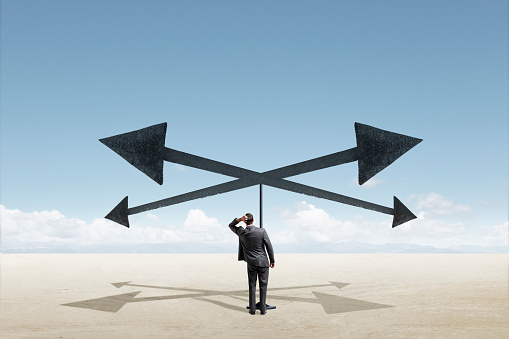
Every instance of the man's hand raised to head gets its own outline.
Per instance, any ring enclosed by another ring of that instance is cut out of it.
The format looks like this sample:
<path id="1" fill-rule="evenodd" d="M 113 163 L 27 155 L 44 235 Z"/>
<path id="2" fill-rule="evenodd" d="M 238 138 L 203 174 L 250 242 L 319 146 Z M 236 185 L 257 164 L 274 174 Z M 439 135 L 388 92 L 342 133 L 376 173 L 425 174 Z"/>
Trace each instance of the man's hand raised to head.
<path id="1" fill-rule="evenodd" d="M 236 219 L 239 221 L 245 222 L 247 219 L 247 218 L 245 215 L 239 218 Z"/>

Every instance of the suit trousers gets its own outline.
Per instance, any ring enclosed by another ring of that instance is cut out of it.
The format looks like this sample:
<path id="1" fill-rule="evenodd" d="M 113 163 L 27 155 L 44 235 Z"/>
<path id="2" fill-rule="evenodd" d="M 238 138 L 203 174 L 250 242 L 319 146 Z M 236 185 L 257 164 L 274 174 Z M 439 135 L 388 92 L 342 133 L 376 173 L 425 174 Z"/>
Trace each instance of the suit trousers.
<path id="1" fill-rule="evenodd" d="M 248 279 L 249 289 L 249 305 L 250 313 L 254 313 L 256 309 L 256 283 L 257 277 L 259 282 L 260 306 L 260 310 L 262 313 L 266 312 L 266 298 L 268 281 L 269 273 L 269 267 L 263 267 L 252 265 L 248 263 L 247 266 Z"/>

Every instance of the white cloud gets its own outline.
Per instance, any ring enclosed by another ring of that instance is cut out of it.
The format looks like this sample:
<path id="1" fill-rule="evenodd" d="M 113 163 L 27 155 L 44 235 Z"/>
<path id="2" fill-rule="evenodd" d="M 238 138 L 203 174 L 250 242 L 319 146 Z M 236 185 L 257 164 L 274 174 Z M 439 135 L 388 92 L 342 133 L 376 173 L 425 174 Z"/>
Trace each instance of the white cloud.
<path id="1" fill-rule="evenodd" d="M 0 204 L 0 214 L 2 229 L 2 237 L 5 243 L 6 239 L 16 239 L 20 242 L 33 242 L 38 239 L 43 242 L 54 241 L 64 242 L 68 239 L 71 239 L 80 235 L 80 228 L 86 223 L 77 219 L 66 219 L 64 215 L 57 211 L 46 211 L 40 212 L 24 213 L 19 210 L 9 210 Z"/>
<path id="2" fill-rule="evenodd" d="M 223 225 L 215 218 L 207 217 L 203 211 L 198 209 L 194 209 L 189 211 L 186 219 L 184 223 L 184 227 L 187 234 L 193 237 L 193 239 L 203 242 L 210 243 L 216 242 L 217 243 L 230 243 L 234 236 L 227 226 Z"/>
<path id="3" fill-rule="evenodd" d="M 341 221 L 331 216 L 324 210 L 303 201 L 294 205 L 293 209 L 280 210 L 280 215 L 286 227 L 286 230 L 276 235 L 275 242 L 287 244 L 291 242 L 298 243 L 306 243 L 311 242 L 328 243 L 350 241 L 362 239 L 365 241 L 370 240 L 376 240 L 379 233 L 376 228 L 388 225 L 370 223 L 361 216 L 354 217 L 354 220 Z"/>
<path id="4" fill-rule="evenodd" d="M 272 243 L 276 246 L 319 251 L 352 241 L 379 245 L 389 243 L 413 244 L 443 248 L 464 245 L 491 246 L 507 246 L 509 221 L 490 225 L 475 224 L 468 218 L 464 218 L 465 211 L 470 211 L 469 207 L 455 203 L 438 194 L 412 194 L 409 207 L 419 218 L 392 229 L 392 216 L 360 211 L 358 215 L 348 219 L 339 219 L 325 210 L 304 201 L 294 204 L 293 208 L 280 210 L 279 218 L 265 223 L 279 224 L 278 228 L 268 230 Z M 232 252 L 236 250 L 237 239 L 231 232 L 226 224 L 198 209 L 189 210 L 183 225 L 162 224 L 156 214 L 137 215 L 131 217 L 131 228 L 126 228 L 106 219 L 99 218 L 89 222 L 73 218 L 68 218 L 58 211 L 24 212 L 17 210 L 10 210 L 0 205 L 2 247 L 4 251 L 19 251 L 41 248 L 65 249 L 69 251 L 94 251 L 94 248 L 113 248 L 134 252 L 142 245 L 146 248 L 151 246 L 165 250 L 178 249 L 183 252 L 196 251 L 215 251 Z"/>
<path id="5" fill-rule="evenodd" d="M 433 236 L 440 236 L 457 235 L 465 233 L 467 230 L 466 226 L 460 222 L 447 222 L 440 219 L 434 218 L 432 214 L 428 212 L 422 212 L 422 211 L 417 214 L 417 218 L 410 223 L 408 223 L 406 228 L 410 231 L 415 234 Z"/>
<path id="6" fill-rule="evenodd" d="M 445 216 L 452 215 L 458 212 L 461 213 L 469 212 L 472 209 L 468 206 L 459 204 L 455 204 L 451 201 L 438 194 L 434 193 L 429 193 L 425 195 L 423 194 L 412 194 L 409 199 L 410 201 L 415 200 L 417 201 L 416 208 L 419 210 L 423 210 L 427 211 L 430 215 L 439 216 Z"/>
<path id="7" fill-rule="evenodd" d="M 9 210 L 0 204 L 0 214 L 2 230 L 2 249 L 7 251 L 40 248 L 82 249 L 86 247 L 104 247 L 113 246 L 131 251 L 136 249 L 136 245 L 143 244 L 169 245 L 180 244 L 185 248 L 186 244 L 194 244 L 196 248 L 200 248 L 201 243 L 206 250 L 205 244 L 215 243 L 220 245 L 233 244 L 236 240 L 226 226 L 221 226 L 217 219 L 207 217 L 202 210 L 190 210 L 183 229 L 172 225 L 155 226 L 146 223 L 140 224 L 135 220 L 131 220 L 131 228 L 126 228 L 106 219 L 98 218 L 89 223 L 75 218 L 67 218 L 61 213 L 57 211 L 48 211 L 27 213 L 17 210 Z M 223 246 L 227 250 L 235 247 Z M 149 219 L 156 219 L 149 216 Z"/>
<path id="8" fill-rule="evenodd" d="M 147 213 L 147 217 L 152 220 L 155 221 L 159 221 L 159 217 L 158 216 L 151 213 Z"/>
<path id="9" fill-rule="evenodd" d="M 487 227 L 488 231 L 484 238 L 485 243 L 492 245 L 507 245 L 509 238 L 509 222 L 504 222 L 504 223 L 497 225 Z"/>
<path id="10" fill-rule="evenodd" d="M 223 228 L 219 222 L 216 218 L 211 218 L 207 217 L 203 211 L 198 209 L 194 209 L 189 211 L 186 219 L 184 223 L 186 229 L 191 232 L 202 232 L 209 231 L 212 229 L 218 230 Z"/>
<path id="11" fill-rule="evenodd" d="M 454 219 L 449 218 L 444 219 L 443 216 L 470 211 L 470 207 L 454 203 L 437 194 L 432 193 L 425 195 L 413 195 L 411 199 L 415 200 L 416 209 L 411 208 L 417 216 L 416 219 L 392 229 L 392 218 L 385 218 L 381 215 L 378 221 L 370 221 L 359 215 L 350 220 L 339 220 L 330 215 L 326 211 L 304 201 L 296 204 L 292 209 L 280 210 L 280 216 L 286 228 L 271 237 L 274 243 L 283 245 L 295 244 L 296 247 L 315 243 L 317 249 L 322 245 L 352 241 L 375 244 L 394 243 L 403 243 L 444 248 L 451 246 L 467 245 L 490 246 L 503 246 L 508 244 L 507 222 L 497 226 L 474 226 L 464 221 L 464 218 Z"/>

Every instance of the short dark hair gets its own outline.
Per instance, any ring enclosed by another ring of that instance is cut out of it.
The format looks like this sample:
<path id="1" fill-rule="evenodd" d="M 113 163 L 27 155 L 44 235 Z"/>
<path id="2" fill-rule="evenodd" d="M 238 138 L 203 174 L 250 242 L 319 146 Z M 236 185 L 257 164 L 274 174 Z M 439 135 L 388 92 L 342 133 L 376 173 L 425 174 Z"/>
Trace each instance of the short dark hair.
<path id="1" fill-rule="evenodd" d="M 247 216 L 246 223 L 248 225 L 252 224 L 254 219 L 252 214 L 250 213 L 246 213 L 246 218 Z"/>

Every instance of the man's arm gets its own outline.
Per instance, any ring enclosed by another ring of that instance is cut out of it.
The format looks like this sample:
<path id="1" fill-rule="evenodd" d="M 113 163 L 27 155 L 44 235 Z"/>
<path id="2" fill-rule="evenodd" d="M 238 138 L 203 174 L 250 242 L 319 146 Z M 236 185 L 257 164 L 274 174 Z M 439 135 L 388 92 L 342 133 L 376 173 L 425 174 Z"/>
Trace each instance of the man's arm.
<path id="1" fill-rule="evenodd" d="M 263 229 L 264 232 L 263 237 L 263 241 L 266 249 L 269 256 L 270 262 L 270 267 L 273 268 L 275 264 L 275 261 L 273 248 L 267 233 L 265 229 Z"/>
<path id="2" fill-rule="evenodd" d="M 238 235 L 240 235 L 244 229 L 241 227 L 236 225 L 241 221 L 243 221 L 247 218 L 244 216 L 240 218 L 235 218 L 229 225 L 229 227 L 232 231 Z"/>

